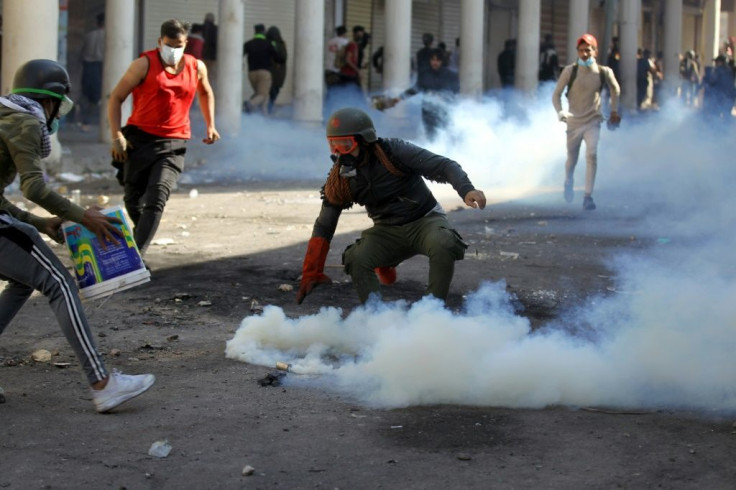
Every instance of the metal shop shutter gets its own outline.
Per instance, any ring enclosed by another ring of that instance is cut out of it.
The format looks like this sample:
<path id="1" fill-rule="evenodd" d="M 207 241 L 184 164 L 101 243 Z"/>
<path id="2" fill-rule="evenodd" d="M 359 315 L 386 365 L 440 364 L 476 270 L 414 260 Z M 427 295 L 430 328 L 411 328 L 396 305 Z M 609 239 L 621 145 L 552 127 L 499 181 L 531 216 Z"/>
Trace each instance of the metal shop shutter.
<path id="1" fill-rule="evenodd" d="M 541 5 L 540 34 L 540 42 L 543 42 L 545 34 L 551 34 L 553 37 L 553 42 L 557 52 L 560 64 L 569 64 L 570 62 L 567 57 L 567 28 L 569 13 L 569 1 L 565 0 L 544 0 Z"/>
<path id="2" fill-rule="evenodd" d="M 375 0 L 374 3 L 371 28 L 372 41 L 370 46 L 372 53 L 385 45 L 386 34 L 385 2 L 384 0 Z M 367 89 L 369 93 L 374 93 L 382 91 L 382 75 L 376 72 L 371 63 L 369 74 L 368 85 Z"/>
<path id="3" fill-rule="evenodd" d="M 440 30 L 438 42 L 443 41 L 446 45 L 448 51 L 451 52 L 455 50 L 455 46 L 456 38 L 460 38 L 461 9 L 460 0 L 442 0 L 440 8 Z"/>
<path id="4" fill-rule="evenodd" d="M 352 34 L 352 28 L 356 25 L 361 25 L 365 28 L 367 32 L 371 32 L 373 27 L 371 24 L 373 5 L 371 0 L 346 0 L 345 17 L 345 25 L 349 33 L 349 38 Z"/>
<path id="5" fill-rule="evenodd" d="M 422 40 L 423 33 L 433 33 L 435 40 L 433 45 L 435 48 L 441 35 L 440 28 L 440 5 L 438 0 L 413 0 L 412 10 L 411 55 L 414 66 L 416 63 L 416 52 L 423 47 Z"/>
<path id="6" fill-rule="evenodd" d="M 214 12 L 218 23 L 218 2 L 211 0 L 157 0 L 155 1 L 148 1 L 143 3 L 143 31 L 141 51 L 145 51 L 155 48 L 159 37 L 161 24 L 165 21 L 172 18 L 176 18 L 186 22 L 195 23 L 202 23 L 207 12 Z"/>

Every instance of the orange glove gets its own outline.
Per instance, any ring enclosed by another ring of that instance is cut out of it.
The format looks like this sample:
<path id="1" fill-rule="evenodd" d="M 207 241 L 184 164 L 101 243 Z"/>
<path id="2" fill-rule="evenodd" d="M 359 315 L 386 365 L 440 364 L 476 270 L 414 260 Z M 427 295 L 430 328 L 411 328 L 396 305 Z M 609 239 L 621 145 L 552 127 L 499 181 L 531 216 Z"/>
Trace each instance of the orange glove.
<path id="1" fill-rule="evenodd" d="M 312 237 L 309 241 L 303 264 L 302 277 L 296 299 L 298 304 L 301 304 L 306 296 L 318 285 L 332 282 L 330 278 L 323 272 L 326 259 L 330 244 L 327 240 L 321 237 Z"/>
<path id="2" fill-rule="evenodd" d="M 397 279 L 397 275 L 395 267 L 378 267 L 374 269 L 378 277 L 380 284 L 385 285 L 390 285 L 394 283 Z"/>

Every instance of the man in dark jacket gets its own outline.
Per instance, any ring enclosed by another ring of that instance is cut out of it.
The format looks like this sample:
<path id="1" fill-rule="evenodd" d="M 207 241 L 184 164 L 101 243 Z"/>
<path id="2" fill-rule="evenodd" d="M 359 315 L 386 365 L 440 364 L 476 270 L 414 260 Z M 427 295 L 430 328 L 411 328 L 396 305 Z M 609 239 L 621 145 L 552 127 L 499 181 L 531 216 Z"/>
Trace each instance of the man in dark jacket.
<path id="1" fill-rule="evenodd" d="M 269 94 L 272 84 L 271 67 L 272 69 L 273 59 L 278 58 L 278 54 L 273 44 L 266 38 L 265 31 L 265 27 L 262 23 L 254 26 L 255 33 L 254 38 L 248 41 L 244 44 L 243 55 L 247 56 L 248 70 L 248 78 L 254 93 L 249 100 L 245 102 L 243 107 L 245 112 L 250 112 L 258 107 L 262 111 L 264 115 L 268 113 L 268 108 Z"/>
<path id="2" fill-rule="evenodd" d="M 212 13 L 207 13 L 202 26 L 202 36 L 204 41 L 202 51 L 202 59 L 207 69 L 211 85 L 214 89 L 216 86 L 216 79 L 217 71 L 216 66 L 217 50 L 218 27 L 215 23 L 215 15 Z"/>
<path id="3" fill-rule="evenodd" d="M 446 299 L 454 271 L 454 262 L 463 258 L 467 246 L 448 222 L 446 214 L 427 186 L 423 178 L 451 184 L 468 207 L 484 209 L 486 202 L 483 192 L 476 189 L 458 163 L 399 139 L 378 138 L 372 120 L 364 112 L 354 108 L 344 108 L 333 113 L 327 123 L 327 136 L 334 164 L 322 191 L 323 203 L 308 244 L 297 300 L 300 304 L 316 285 L 332 282 L 324 273 L 325 260 L 342 211 L 355 203 L 365 206 L 374 226 L 362 232 L 361 238 L 343 252 L 344 271 L 351 276 L 361 302 L 367 301 L 372 294 L 380 295 L 379 284 L 392 284 L 396 279 L 395 266 L 418 253 L 429 257 L 429 278 L 427 292 L 437 298 Z"/>
<path id="4" fill-rule="evenodd" d="M 416 85 L 406 90 L 397 98 L 390 100 L 386 107 L 391 107 L 399 101 L 420 93 L 423 95 L 422 104 L 422 122 L 428 139 L 434 139 L 438 131 L 446 127 L 449 121 L 449 108 L 459 90 L 459 81 L 458 74 L 443 65 L 445 59 L 443 51 L 437 48 L 431 51 L 429 58 L 429 69 L 425 71 L 422 77 L 418 79 Z"/>
<path id="5" fill-rule="evenodd" d="M 422 39 L 423 47 L 417 51 L 416 56 L 417 82 L 420 82 L 426 72 L 430 70 L 430 58 L 434 48 L 431 46 L 434 42 L 434 36 L 430 33 L 423 33 Z"/>
<path id="6" fill-rule="evenodd" d="M 497 68 L 501 83 L 503 88 L 513 88 L 515 81 L 515 58 L 516 40 L 514 39 L 505 40 L 504 49 L 498 56 L 497 61 Z"/>
<path id="7" fill-rule="evenodd" d="M 735 90 L 734 85 L 734 77 L 732 69 L 727 64 L 727 58 L 723 55 L 719 55 L 714 60 L 714 66 L 707 67 L 701 84 L 704 88 L 703 104 L 702 111 L 704 116 L 728 121 L 731 120 L 731 113 L 734 103 Z"/>
<path id="8" fill-rule="evenodd" d="M 149 389 L 156 379 L 153 375 L 125 375 L 118 372 L 108 373 L 103 359 L 97 350 L 74 280 L 56 255 L 40 236 L 42 232 L 58 242 L 62 220 L 70 220 L 81 224 L 94 234 L 102 246 L 123 239 L 123 233 L 113 225 L 120 220 L 105 215 L 94 208 L 83 209 L 48 187 L 44 181 L 42 159 L 48 156 L 51 148 L 50 137 L 58 127 L 59 118 L 70 111 L 73 104 L 67 95 L 70 90 L 69 76 L 64 68 L 54 60 L 36 59 L 23 64 L 15 74 L 11 94 L 0 98 L 0 255 L 0 278 L 8 282 L 0 295 L 0 334 L 5 329 L 36 289 L 46 296 L 61 329 L 80 362 L 92 390 L 92 398 L 98 412 L 106 412 Z M 20 209 L 5 198 L 4 190 L 18 175 L 23 196 L 51 213 L 52 217 L 44 218 Z"/>

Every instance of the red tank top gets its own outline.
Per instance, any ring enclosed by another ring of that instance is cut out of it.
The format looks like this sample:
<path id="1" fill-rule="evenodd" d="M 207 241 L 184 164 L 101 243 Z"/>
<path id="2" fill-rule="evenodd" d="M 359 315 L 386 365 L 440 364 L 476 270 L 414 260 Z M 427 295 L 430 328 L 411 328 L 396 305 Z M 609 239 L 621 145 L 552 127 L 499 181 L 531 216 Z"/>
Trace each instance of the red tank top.
<path id="1" fill-rule="evenodd" d="M 184 53 L 184 67 L 180 73 L 175 75 L 166 72 L 157 49 L 153 49 L 142 54 L 148 58 L 149 65 L 147 74 L 142 83 L 135 87 L 132 92 L 133 100 L 133 112 L 126 123 L 156 136 L 175 139 L 189 139 L 191 135 L 189 112 L 198 87 L 197 59 Z"/>

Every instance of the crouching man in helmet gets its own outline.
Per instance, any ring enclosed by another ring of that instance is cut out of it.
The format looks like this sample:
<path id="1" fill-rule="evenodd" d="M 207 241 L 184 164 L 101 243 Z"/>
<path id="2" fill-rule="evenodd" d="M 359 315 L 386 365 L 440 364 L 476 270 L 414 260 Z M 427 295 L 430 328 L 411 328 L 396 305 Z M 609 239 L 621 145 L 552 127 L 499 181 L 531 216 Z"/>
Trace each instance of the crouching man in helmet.
<path id="1" fill-rule="evenodd" d="M 344 108 L 333 113 L 328 120 L 326 133 L 334 164 L 322 189 L 322 208 L 314 225 L 304 261 L 302 278 L 297 297 L 298 304 L 318 285 L 332 281 L 324 273 L 324 264 L 341 212 L 356 203 L 365 206 L 374 226 L 362 232 L 361 238 L 343 252 L 344 271 L 351 276 L 361 302 L 366 302 L 372 294 L 380 295 L 379 284 L 392 284 L 396 279 L 395 267 L 404 260 L 419 254 L 429 257 L 429 275 L 427 293 L 439 299 L 446 300 L 454 270 L 454 262 L 463 258 L 467 246 L 449 223 L 446 214 L 425 183 L 423 177 L 434 181 L 450 183 L 469 207 L 484 209 L 487 201 L 482 191 L 476 189 L 458 163 L 399 139 L 378 138 L 372 120 L 365 112 L 353 108 Z"/>
<path id="2" fill-rule="evenodd" d="M 69 112 L 73 104 L 67 95 L 70 90 L 70 79 L 64 67 L 52 60 L 36 59 L 23 64 L 15 73 L 11 94 L 0 98 L 0 217 L 0 278 L 8 282 L 0 296 L 0 334 L 36 289 L 45 295 L 68 342 L 75 352 L 90 384 L 97 411 L 106 412 L 147 390 L 155 381 L 154 375 L 124 375 L 117 372 L 109 373 L 97 349 L 78 295 L 76 283 L 60 260 L 40 236 L 40 231 L 58 242 L 62 220 L 74 221 L 81 224 L 94 233 L 101 244 L 116 242 L 124 236 L 115 225 L 120 220 L 105 215 L 93 208 L 83 209 L 49 188 L 44 181 L 41 159 L 49 155 L 51 148 L 50 135 L 56 131 L 60 117 Z M 17 174 L 20 179 L 20 187 L 24 197 L 45 209 L 55 216 L 43 218 L 18 208 L 4 197 L 4 189 L 14 181 Z"/>

